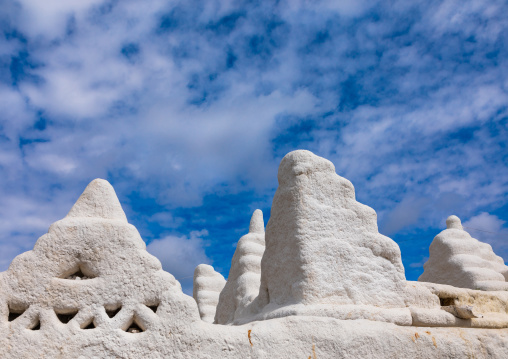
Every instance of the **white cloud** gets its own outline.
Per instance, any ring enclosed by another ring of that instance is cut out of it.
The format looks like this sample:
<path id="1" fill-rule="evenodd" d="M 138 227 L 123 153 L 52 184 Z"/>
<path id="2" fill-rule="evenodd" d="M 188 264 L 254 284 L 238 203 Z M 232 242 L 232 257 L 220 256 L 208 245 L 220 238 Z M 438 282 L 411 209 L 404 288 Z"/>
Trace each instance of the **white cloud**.
<path id="1" fill-rule="evenodd" d="M 343 16 L 350 17 L 358 16 L 363 14 L 376 5 L 377 1 L 357 0 L 345 0 L 341 1 L 325 0 L 288 0 L 284 2 L 284 6 L 293 11 L 303 10 L 302 9 L 315 11 L 317 10 L 321 12 L 332 11 L 337 13 Z"/>
<path id="2" fill-rule="evenodd" d="M 423 268 L 423 265 L 428 261 L 429 257 L 423 257 L 421 261 L 418 262 L 414 262 L 409 265 L 409 267 L 414 268 Z"/>
<path id="3" fill-rule="evenodd" d="M 504 5 L 502 1 L 490 1 L 492 2 L 474 1 L 447 0 L 436 2 L 436 5 L 426 7 L 428 12 L 425 17 L 429 19 L 429 23 L 434 31 L 434 36 L 439 36 L 446 32 L 461 32 L 470 35 L 476 36 L 483 41 L 496 41 L 502 30 L 498 22 L 503 21 L 506 26 L 506 22 L 502 14 Z M 479 17 L 482 21 L 476 21 Z M 491 21 L 495 19 L 499 21 Z"/>
<path id="4" fill-rule="evenodd" d="M 0 83 L 0 120 L 2 135 L 7 137 L 10 141 L 17 141 L 19 135 L 25 131 L 27 127 L 31 125 L 35 119 L 33 112 L 27 105 L 25 96 L 17 90 Z"/>
<path id="5" fill-rule="evenodd" d="M 193 274 L 195 267 L 200 264 L 209 264 L 212 262 L 207 256 L 204 250 L 206 242 L 203 238 L 209 234 L 207 230 L 192 231 L 189 237 L 183 236 L 179 237 L 173 236 L 167 236 L 160 239 L 154 240 L 148 244 L 147 249 L 150 253 L 158 258 L 161 262 L 164 270 L 174 275 L 176 279 L 180 281 L 184 290 L 187 294 L 192 293 Z"/>
<path id="6" fill-rule="evenodd" d="M 472 217 L 463 224 L 464 229 L 470 233 L 472 237 L 476 238 L 481 241 L 489 243 L 493 248 L 495 253 L 503 258 L 506 262 L 508 259 L 508 228 L 504 227 L 507 222 L 494 215 L 484 212 L 483 212 L 478 215 Z"/>
<path id="7" fill-rule="evenodd" d="M 394 209 L 387 215 L 383 222 L 382 232 L 388 235 L 392 234 L 406 227 L 417 224 L 420 219 L 425 206 L 429 203 L 428 199 L 423 198 L 407 197 L 403 201 L 396 205 Z"/>
<path id="8" fill-rule="evenodd" d="M 3 41 L 0 53 L 7 59 L 19 57 L 19 82 L 13 87 L 8 73 L 0 85 L 1 129 L 6 141 L 0 142 L 0 192 L 5 210 L 9 230 L 1 232 L 0 247 L 19 237 L 23 244 L 16 247 L 21 250 L 32 245 L 43 226 L 27 229 L 25 219 L 41 218 L 48 225 L 69 208 L 89 181 L 97 177 L 114 179 L 115 188 L 123 200 L 134 190 L 170 210 L 201 205 L 204 196 L 224 187 L 231 192 L 246 190 L 267 198 L 276 185 L 277 164 L 283 152 L 304 147 L 333 160 L 339 173 L 353 181 L 360 199 L 380 212 L 381 227 L 393 232 L 405 227 L 437 225 L 456 207 L 464 219 L 477 213 L 479 208 L 497 208 L 506 203 L 508 169 L 502 162 L 503 125 L 494 123 L 507 116 L 508 93 L 506 63 L 501 42 L 507 25 L 500 2 L 491 3 L 446 1 L 432 4 L 399 2 L 391 8 L 377 2 L 353 1 L 290 1 L 278 7 L 264 1 L 258 7 L 227 1 L 205 1 L 201 6 L 179 1 L 114 2 L 99 12 L 101 1 L 42 2 L 23 0 L 18 8 L 10 7 L 6 10 L 9 26 L 24 36 Z M 186 224 L 181 219 L 149 213 L 150 223 L 158 222 L 164 228 L 177 228 Z M 159 29 L 162 15 L 176 14 L 167 30 Z M 129 43 L 139 50 L 130 60 L 120 52 Z M 306 129 L 291 133 L 290 127 L 299 125 L 303 119 L 313 123 Z M 470 131 L 471 140 L 453 139 L 461 130 Z M 466 62 L 455 40 L 469 46 Z M 496 49 L 502 54 L 490 64 L 485 57 Z M 348 102 L 349 96 L 358 98 L 358 105 L 337 109 Z M 204 245 L 192 237 L 180 240 L 183 244 Z M 235 65 L 226 69 L 228 53 L 235 55 Z M 40 116 L 46 120 L 44 129 L 33 128 Z M 32 200 L 33 206 L 20 205 L 11 199 Z M 232 24 L 221 17 L 232 14 L 239 18 Z M 444 197 L 454 198 L 449 207 L 439 204 Z M 369 11 L 375 11 L 378 17 L 361 18 Z M 463 39 L 470 36 L 478 40 L 472 45 Z M 20 233 L 12 235 L 16 225 Z"/>
<path id="9" fill-rule="evenodd" d="M 70 16 L 82 14 L 93 6 L 104 2 L 104 0 L 68 0 L 64 1 L 54 0 L 47 0 L 43 2 L 35 0 L 17 0 L 21 6 L 20 17 L 22 29 L 32 36 L 39 36 L 43 34 L 49 38 L 63 36 L 66 25 Z"/>
<path id="10" fill-rule="evenodd" d="M 37 156 L 35 160 L 30 158 L 26 161 L 30 166 L 36 169 L 44 171 L 54 172 L 58 174 L 65 175 L 70 173 L 76 169 L 76 165 L 73 159 L 66 157 L 62 155 L 52 154 L 48 154 L 46 155 L 41 155 Z"/>

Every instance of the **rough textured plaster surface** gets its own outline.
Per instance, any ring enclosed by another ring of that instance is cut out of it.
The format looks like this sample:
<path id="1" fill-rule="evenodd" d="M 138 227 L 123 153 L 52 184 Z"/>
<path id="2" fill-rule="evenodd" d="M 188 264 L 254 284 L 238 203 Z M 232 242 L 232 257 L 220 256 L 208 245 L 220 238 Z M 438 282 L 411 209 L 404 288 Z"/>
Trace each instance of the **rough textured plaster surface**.
<path id="1" fill-rule="evenodd" d="M 287 154 L 281 162 L 278 174 L 279 186 L 274 196 L 270 218 L 266 230 L 266 249 L 261 262 L 261 286 L 259 296 L 255 303 L 261 311 L 259 318 L 267 318 L 298 314 L 305 315 L 333 316 L 340 319 L 363 318 L 392 322 L 403 325 L 411 325 L 411 315 L 405 304 L 405 291 L 406 283 L 399 247 L 394 241 L 378 232 L 376 214 L 373 209 L 356 201 L 354 188 L 350 181 L 337 175 L 332 163 L 307 151 L 299 150 Z"/>
<path id="2" fill-rule="evenodd" d="M 379 261 L 378 267 L 365 266 L 364 273 L 379 278 L 379 272 L 387 272 L 392 283 L 386 286 L 363 287 L 368 280 L 355 286 L 347 276 L 347 271 L 326 276 L 336 285 L 342 284 L 332 277 L 340 275 L 352 291 L 338 294 L 318 275 L 314 282 L 319 294 L 303 296 L 314 276 L 280 291 L 276 297 L 280 317 L 238 325 L 216 325 L 201 320 L 197 304 L 192 297 L 185 295 L 172 275 L 163 271 L 158 260 L 146 252 L 144 243 L 135 228 L 128 223 L 112 187 L 104 180 L 93 180 L 65 219 L 51 225 L 47 234 L 39 238 L 33 250 L 16 257 L 7 271 L 0 273 L 0 358 L 357 358 L 508 358 L 508 330 L 479 328 L 503 328 L 501 317 L 507 313 L 507 293 L 472 290 L 437 284 L 405 281 L 398 251 L 387 238 L 379 236 L 372 218 L 374 212 L 352 202 L 352 185 L 332 177 L 327 163 L 318 160 L 317 164 L 327 173 L 320 186 L 340 185 L 331 194 L 343 193 L 334 197 L 340 203 L 338 210 L 324 198 L 331 193 L 313 198 L 304 198 L 305 190 L 301 190 L 303 200 L 318 208 L 315 202 L 324 201 L 324 213 L 331 208 L 345 220 L 341 226 L 347 227 L 350 219 L 352 228 L 344 229 L 355 235 L 356 244 L 345 245 L 347 253 L 357 257 L 365 253 Z M 461 320 L 440 307 L 470 305 L 484 314 L 484 318 Z M 343 320 L 323 315 L 334 313 L 318 310 L 318 317 L 311 312 L 327 298 L 326 293 L 331 295 L 330 308 L 350 308 L 352 313 Z M 386 313 L 377 318 L 373 310 L 376 305 L 382 311 L 410 313 L 411 322 L 402 326 L 387 322 Z M 309 223 L 315 234 L 326 239 L 341 227 L 322 227 L 324 234 L 319 231 L 318 213 L 310 213 Z M 300 156 L 290 155 L 299 162 L 288 167 L 300 168 L 312 178 L 312 172 L 308 167 L 309 152 Z M 331 270 L 322 264 L 297 271 L 297 278 L 317 270 Z M 265 279 L 285 286 L 286 275 L 277 276 Z M 357 276 L 355 265 L 364 263 L 360 258 L 347 259 L 352 266 L 353 276 Z M 278 222 L 297 237 L 294 219 L 287 224 Z M 298 245 L 313 255 L 325 255 L 324 251 L 316 252 L 298 241 Z M 380 301 L 368 300 L 361 292 L 369 291 Z M 266 252 L 280 249 L 274 245 L 268 247 L 268 229 Z M 302 311 L 284 308 L 301 305 Z M 269 284 L 265 283 L 260 292 L 265 294 Z M 300 261 L 307 265 L 309 260 L 304 256 Z M 372 241 L 361 239 L 361 232 Z M 305 230 L 300 218 L 298 228 Z M 445 325 L 467 327 L 432 327 Z M 282 258 L 272 252 L 271 258 Z M 400 293 L 400 299 L 394 298 L 394 293 Z M 337 240 L 349 241 L 340 235 Z"/>

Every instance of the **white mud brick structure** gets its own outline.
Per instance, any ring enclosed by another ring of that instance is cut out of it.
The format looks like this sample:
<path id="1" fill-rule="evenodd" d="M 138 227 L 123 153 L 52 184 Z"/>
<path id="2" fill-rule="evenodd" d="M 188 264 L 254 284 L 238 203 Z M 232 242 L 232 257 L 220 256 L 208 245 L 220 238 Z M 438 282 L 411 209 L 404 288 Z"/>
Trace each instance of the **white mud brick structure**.
<path id="1" fill-rule="evenodd" d="M 490 245 L 471 237 L 469 233 L 464 230 L 458 217 L 450 216 L 446 221 L 447 228 L 436 236 L 429 247 L 429 259 L 424 265 L 424 271 L 418 280 L 425 282 L 430 282 L 451 285 L 457 287 L 493 291 L 508 291 L 508 268 L 501 257 L 497 256 Z"/>
<path id="2" fill-rule="evenodd" d="M 92 181 L 65 218 L 52 224 L 47 233 L 38 239 L 33 249 L 16 257 L 6 272 L 0 272 L 0 358 L 344 358 L 508 358 L 508 292 L 494 285 L 470 289 L 444 284 L 406 281 L 397 243 L 378 233 L 374 210 L 356 201 L 352 183 L 337 175 L 332 163 L 307 151 L 294 151 L 285 156 L 279 169 L 279 182 L 265 234 L 261 211 L 254 212 L 249 231 L 238 243 L 227 283 L 209 266 L 199 265 L 195 273 L 195 300 L 182 292 L 181 286 L 170 273 L 163 271 L 160 262 L 146 251 L 146 246 L 135 227 L 129 224 L 111 185 L 102 179 Z M 500 262 L 482 249 L 480 257 L 500 264 L 488 270 L 500 275 L 493 281 L 482 278 L 475 283 L 502 283 L 503 270 Z M 447 230 L 446 238 L 468 238 L 454 221 Z M 464 268 L 473 267 L 471 260 Z M 210 323 L 215 313 L 216 323 Z"/>

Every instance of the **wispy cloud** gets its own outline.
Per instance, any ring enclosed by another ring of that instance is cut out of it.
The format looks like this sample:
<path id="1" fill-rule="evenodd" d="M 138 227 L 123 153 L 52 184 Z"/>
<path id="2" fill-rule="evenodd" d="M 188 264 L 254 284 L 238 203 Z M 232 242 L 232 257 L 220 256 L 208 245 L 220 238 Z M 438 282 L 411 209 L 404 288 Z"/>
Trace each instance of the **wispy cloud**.
<path id="1" fill-rule="evenodd" d="M 495 215 L 493 215 L 484 212 L 472 217 L 463 224 L 464 229 L 469 232 L 471 236 L 489 244 L 493 247 L 495 253 L 505 259 L 505 263 L 508 258 L 508 228 L 505 227 L 506 222 Z"/>
<path id="2" fill-rule="evenodd" d="M 47 2 L 7 1 L 0 16 L 0 130 L 0 196 L 2 200 L 0 235 L 0 269 L 5 269 L 12 256 L 31 247 L 52 221 L 62 218 L 89 181 L 98 176 L 112 181 L 130 220 L 139 227 L 147 242 L 185 246 L 195 258 L 213 263 L 227 274 L 232 246 L 245 231 L 253 205 L 267 210 L 276 185 L 277 164 L 286 152 L 302 147 L 333 160 L 339 173 L 353 181 L 358 199 L 378 210 L 381 230 L 399 239 L 438 231 L 451 212 L 468 219 L 493 210 L 499 220 L 507 220 L 508 169 L 506 144 L 508 119 L 508 34 L 507 5 L 502 1 L 386 1 L 267 1 L 255 3 L 244 1 L 87 1 Z M 402 249 L 409 263 L 420 261 L 426 248 Z M 205 242 L 189 233 L 206 228 L 210 233 Z"/>
<path id="3" fill-rule="evenodd" d="M 187 294 L 192 293 L 193 281 L 193 273 L 195 268 L 200 264 L 209 264 L 212 262 L 205 253 L 204 248 L 207 242 L 202 238 L 208 236 L 208 231 L 204 229 L 200 231 L 191 231 L 189 238 L 183 236 L 179 237 L 175 236 L 167 236 L 163 238 L 152 241 L 147 247 L 148 252 L 159 258 L 164 269 L 174 275 L 177 280 L 182 284 L 182 287 Z"/>

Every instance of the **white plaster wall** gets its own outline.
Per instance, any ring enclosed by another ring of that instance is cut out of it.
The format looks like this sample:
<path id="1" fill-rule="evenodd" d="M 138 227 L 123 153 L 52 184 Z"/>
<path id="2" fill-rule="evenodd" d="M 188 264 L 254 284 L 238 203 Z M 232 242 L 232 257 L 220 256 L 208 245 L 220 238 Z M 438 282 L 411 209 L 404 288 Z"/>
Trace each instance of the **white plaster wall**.
<path id="1" fill-rule="evenodd" d="M 353 202 L 351 185 L 331 175 L 327 162 L 318 161 L 318 167 L 327 173 L 324 179 L 341 185 L 328 192 L 317 182 L 306 200 L 313 211 L 334 209 L 336 205 L 324 197 L 334 195 L 345 212 L 335 211 L 341 220 L 352 219 L 350 233 L 355 234 L 351 247 L 357 246 L 361 250 L 349 252 L 354 256 L 364 255 L 368 247 L 379 268 L 365 267 L 364 273 L 388 273 L 387 295 L 381 293 L 386 287 L 376 283 L 374 288 L 365 287 L 379 301 L 380 317 L 371 309 L 375 299 L 366 300 L 366 295 L 334 295 L 336 289 L 327 286 L 326 279 L 335 285 L 350 282 L 345 271 L 331 275 L 319 273 L 313 284 L 323 293 L 302 297 L 310 287 L 312 276 L 300 282 L 296 281 L 298 288 L 275 291 L 274 299 L 279 307 L 278 318 L 261 317 L 262 321 L 252 321 L 243 325 L 220 325 L 207 323 L 200 318 L 197 304 L 192 297 L 185 295 L 172 275 L 162 270 L 159 261 L 148 253 L 136 229 L 128 223 L 112 187 L 106 181 L 96 180 L 91 183 L 66 218 L 51 225 L 47 234 L 39 238 L 33 250 L 16 257 L 7 271 L 0 273 L 0 358 L 336 358 L 468 358 L 508 358 L 508 335 L 506 315 L 508 296 L 506 292 L 484 292 L 433 284 L 404 281 L 396 250 L 388 239 L 377 235 L 373 212 Z M 453 315 L 440 309 L 440 297 L 457 298 L 456 305 L 471 304 L 488 315 L 482 318 L 457 321 Z M 402 326 L 386 322 L 387 313 L 406 316 L 410 312 L 410 323 Z M 312 211 L 309 218 L 315 221 L 308 227 L 319 237 L 328 233 L 328 227 L 319 227 Z M 298 276 L 325 270 L 326 260 L 316 266 L 306 267 Z M 273 273 L 264 280 L 284 284 L 286 276 Z M 318 307 L 330 292 L 333 299 L 331 307 Z M 318 255 L 320 246 L 302 247 L 303 252 Z M 336 319 L 330 308 L 343 308 L 344 318 Z M 57 315 L 76 313 L 68 323 L 62 322 Z M 294 235 L 293 221 L 281 221 L 282 225 Z M 362 259 L 353 257 L 347 263 L 362 264 Z M 434 325 L 462 326 L 467 328 L 441 328 Z M 279 206 L 279 218 L 285 218 L 283 206 Z M 300 299 L 300 303 L 285 302 L 286 298 Z M 305 307 L 302 311 L 291 309 L 293 304 Z M 363 290 L 367 280 L 357 285 L 356 290 Z M 272 242 L 265 252 L 279 248 Z M 86 277 L 77 280 L 75 275 L 78 270 Z M 400 290 L 403 299 L 391 299 Z M 285 270 L 292 270 L 294 263 L 289 262 Z M 297 222 L 300 229 L 306 229 L 303 223 Z M 348 317 L 344 309 L 352 311 Z M 268 273 L 275 267 L 267 266 Z M 320 208 L 319 201 L 327 204 Z M 303 207 L 301 214 L 308 215 Z"/>

